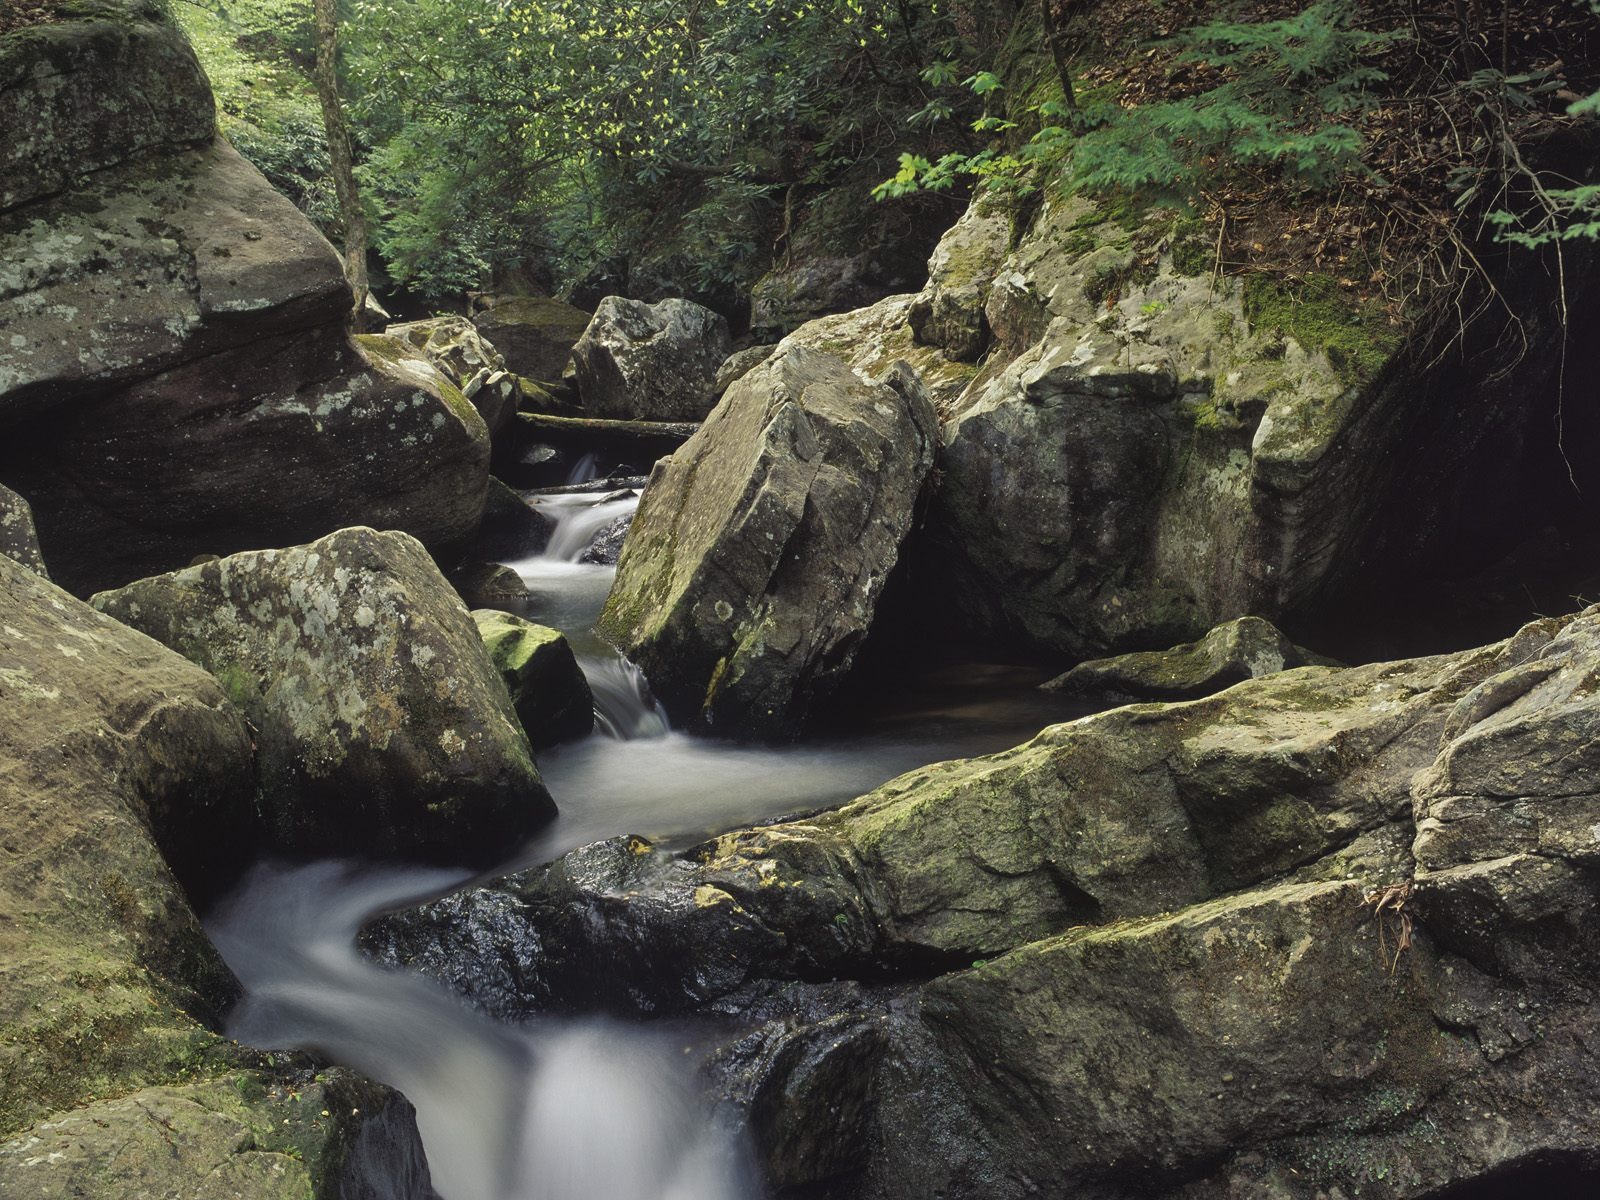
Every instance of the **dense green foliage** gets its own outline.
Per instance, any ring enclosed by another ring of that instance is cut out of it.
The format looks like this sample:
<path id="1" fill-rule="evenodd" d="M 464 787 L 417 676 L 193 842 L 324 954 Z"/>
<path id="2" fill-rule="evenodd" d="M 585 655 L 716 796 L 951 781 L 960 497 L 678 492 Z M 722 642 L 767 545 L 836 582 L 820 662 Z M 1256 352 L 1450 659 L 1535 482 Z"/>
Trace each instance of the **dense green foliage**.
<path id="1" fill-rule="evenodd" d="M 347 0 L 343 32 L 345 96 L 354 120 L 377 246 L 394 275 L 435 296 L 483 285 L 495 274 L 548 263 L 569 277 L 609 256 L 680 258 L 693 286 L 747 283 L 771 265 L 773 241 L 798 188 L 803 198 L 861 171 L 868 181 L 882 173 L 886 150 L 907 140 L 907 118 L 929 103 L 932 92 L 920 73 L 932 61 L 962 61 L 974 44 L 958 36 L 951 10 L 933 0 L 650 0 L 614 5 L 585 0 Z M 302 80 L 287 81 L 308 29 L 309 0 L 219 0 L 184 17 L 218 83 L 230 135 L 283 188 L 315 210 L 318 147 L 300 118 L 315 111 Z M 265 146 L 254 131 L 269 128 L 277 145 Z"/>

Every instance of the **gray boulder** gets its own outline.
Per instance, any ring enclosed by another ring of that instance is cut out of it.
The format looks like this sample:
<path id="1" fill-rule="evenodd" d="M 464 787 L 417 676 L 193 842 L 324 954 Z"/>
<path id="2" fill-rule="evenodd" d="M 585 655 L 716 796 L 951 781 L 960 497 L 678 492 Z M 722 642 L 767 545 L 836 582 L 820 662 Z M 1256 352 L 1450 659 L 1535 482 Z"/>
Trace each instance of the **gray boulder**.
<path id="1" fill-rule="evenodd" d="M 941 239 L 928 263 L 928 281 L 907 315 L 918 342 L 944 350 L 952 359 L 975 361 L 989 343 L 989 328 L 984 308 L 990 288 L 1010 248 L 1011 216 L 1000 202 L 988 197 L 978 200 Z"/>
<path id="2" fill-rule="evenodd" d="M 876 603 L 910 527 L 914 504 L 932 464 L 933 411 L 914 374 L 905 368 L 871 383 L 831 356 L 793 346 L 737 381 L 697 433 L 677 453 L 656 465 L 630 529 L 598 628 L 642 668 L 676 722 L 731 735 L 790 736 L 800 728 L 810 707 L 842 681 L 872 622 Z"/>
<path id="3" fill-rule="evenodd" d="M 25 498 L 0 484 L 0 554 L 6 555 L 46 578 L 48 573 L 40 548 L 31 508 Z"/>
<path id="4" fill-rule="evenodd" d="M 774 344 L 753 346 L 732 353 L 718 369 L 714 384 L 714 392 L 720 397 L 733 383 L 766 360 L 776 351 L 778 345 Z"/>
<path id="5" fill-rule="evenodd" d="M 517 375 L 533 381 L 558 381 L 565 371 L 573 348 L 589 324 L 590 314 L 567 303 L 547 297 L 529 296 L 481 297 L 487 306 L 473 317 L 473 323 L 479 332 L 504 359 L 509 369 Z"/>
<path id="6" fill-rule="evenodd" d="M 568 641 L 560 632 L 500 611 L 480 610 L 471 613 L 490 657 L 512 699 L 519 720 L 533 747 L 539 748 L 588 735 L 594 727 L 593 695 Z"/>
<path id="7" fill-rule="evenodd" d="M 94 606 L 142 630 L 211 671 L 254 725 L 262 806 L 274 849 L 301 854 L 401 855 L 424 860 L 485 864 L 504 856 L 555 814 L 521 728 L 470 616 L 419 543 L 408 535 L 357 528 L 340 531 L 307 546 L 234 555 L 95 596 Z"/>
<path id="8" fill-rule="evenodd" d="M 715 403 L 717 371 L 732 350 L 726 320 L 710 310 L 687 300 L 669 299 L 652 304 L 612 296 L 602 300 L 583 335 L 571 351 L 578 390 L 585 409 L 593 416 L 658 421 L 691 421 L 703 418 Z"/>
<path id="9" fill-rule="evenodd" d="M 1242 617 L 1217 626 L 1201 640 L 1162 651 L 1139 652 L 1084 662 L 1043 685 L 1046 690 L 1116 700 L 1157 700 L 1174 701 L 1198 698 L 1224 689 L 1242 681 L 1302 666 L 1334 664 L 1292 643 L 1270 623 L 1257 617 Z"/>

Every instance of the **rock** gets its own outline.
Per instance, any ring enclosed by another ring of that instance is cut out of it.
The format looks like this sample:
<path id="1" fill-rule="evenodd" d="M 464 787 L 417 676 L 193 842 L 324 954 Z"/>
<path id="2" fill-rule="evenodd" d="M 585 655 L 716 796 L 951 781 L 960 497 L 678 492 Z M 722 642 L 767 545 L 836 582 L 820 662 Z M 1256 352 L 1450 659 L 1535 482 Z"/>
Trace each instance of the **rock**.
<path id="1" fill-rule="evenodd" d="M 953 359 L 974 362 L 988 345 L 989 330 L 984 308 L 992 284 L 1010 247 L 1011 218 L 1000 203 L 992 199 L 975 201 L 959 221 L 943 236 L 928 263 L 929 280 L 907 314 L 917 342 L 944 350 Z"/>
<path id="2" fill-rule="evenodd" d="M 910 371 L 891 371 L 884 382 L 869 383 L 832 356 L 793 346 L 739 380 L 683 449 L 657 465 L 643 494 L 598 628 L 640 666 L 675 722 L 728 735 L 786 737 L 799 730 L 810 707 L 841 683 L 871 623 L 875 604 L 911 523 L 913 506 L 932 463 L 932 409 Z"/>
<path id="3" fill-rule="evenodd" d="M 883 296 L 884 289 L 868 279 L 871 263 L 869 256 L 843 257 L 830 255 L 805 260 L 789 267 L 774 268 L 757 281 L 751 289 L 751 328 L 766 336 L 781 337 L 807 322 L 826 315 L 845 312 L 870 305 Z"/>
<path id="4" fill-rule="evenodd" d="M 554 522 L 529 503 L 518 493 L 497 479 L 490 477 L 482 521 L 472 541 L 472 550 L 486 557 L 501 560 L 515 560 L 534 556 L 545 550 L 554 528 Z"/>
<path id="5" fill-rule="evenodd" d="M 583 310 L 555 299 L 533 296 L 493 297 L 493 303 L 475 314 L 473 322 L 480 334 L 490 342 L 514 374 L 536 380 L 557 380 L 562 376 L 573 348 L 589 324 L 590 316 Z"/>
<path id="6" fill-rule="evenodd" d="M 49 576 L 39 545 L 31 508 L 25 498 L 0 484 L 0 554 L 8 556 L 45 578 Z"/>
<path id="7" fill-rule="evenodd" d="M 801 345 L 840 357 L 859 373 L 871 378 L 881 374 L 898 361 L 904 361 L 914 368 L 939 413 L 947 413 L 977 375 L 975 366 L 950 360 L 937 350 L 917 343 L 908 319 L 917 297 L 897 294 L 861 310 L 815 319 L 791 333 L 780 346 Z"/>
<path id="8" fill-rule="evenodd" d="M 526 602 L 531 596 L 523 579 L 513 568 L 497 563 L 478 562 L 468 564 L 451 573 L 450 582 L 469 609 L 500 607 Z"/>
<path id="9" fill-rule="evenodd" d="M 927 558 L 942 565 L 940 607 L 948 629 L 975 632 L 1015 650 L 1086 658 L 1195 640 L 1217 624 L 1247 613 L 1293 625 L 1345 655 L 1363 653 L 1360 630 L 1379 624 L 1403 592 L 1467 574 L 1502 557 L 1532 525 L 1510 495 L 1555 524 L 1587 522 L 1570 496 L 1555 497 L 1531 481 L 1563 468 L 1544 389 L 1559 365 L 1558 333 L 1537 330 L 1515 378 L 1516 399 L 1495 392 L 1493 354 L 1458 349 L 1499 344 L 1506 309 L 1489 305 L 1473 333 L 1422 318 L 1401 322 L 1321 275 L 1282 284 L 1262 276 L 1213 279 L 1198 226 L 1156 210 L 1130 226 L 1081 197 L 1049 199 L 988 285 L 982 311 L 996 345 L 942 426 L 941 485 L 928 521 Z M 1538 307 L 1543 270 L 1527 259 L 1496 274 L 1492 286 Z M 1460 647 L 1505 628 L 1485 623 L 1432 644 Z M 956 228 L 982 249 L 978 209 Z M 921 301 L 930 318 L 942 292 L 938 271 Z M 973 295 L 963 292 L 961 309 L 971 329 Z"/>
<path id="10" fill-rule="evenodd" d="M 595 416 L 660 421 L 700 420 L 715 403 L 714 387 L 717 371 L 731 350 L 727 323 L 721 316 L 687 300 L 667 299 L 653 305 L 612 296 L 603 300 L 572 352 L 579 392 L 586 410 Z"/>
<path id="11" fill-rule="evenodd" d="M 336 1071 L 290 1085 L 250 1072 L 237 1072 L 204 1082 L 148 1087 L 124 1097 L 101 1100 L 43 1122 L 0 1146 L 0 1200 L 68 1200 L 89 1195 L 101 1200 L 134 1200 L 157 1195 L 185 1200 L 298 1200 L 317 1193 L 344 1196 L 386 1195 L 399 1200 L 435 1200 L 408 1103 L 393 1093 Z M 362 1154 L 380 1139 L 388 1140 L 389 1175 L 374 1179 Z M 386 1128 L 389 1108 L 403 1109 L 408 1128 L 398 1140 Z"/>
<path id="12" fill-rule="evenodd" d="M 479 524 L 488 476 L 489 442 L 482 419 L 452 386 L 422 360 L 388 358 L 356 348 L 336 326 L 309 333 L 272 338 L 163 373 L 59 419 L 32 444 L 17 442 L 12 478 L 29 492 L 55 575 L 69 588 L 86 590 L 177 567 L 199 554 L 268 547 L 319 536 L 338 526 L 366 522 L 411 532 L 435 546 L 461 540 Z"/>
<path id="13" fill-rule="evenodd" d="M 1121 700 L 1188 700 L 1226 689 L 1241 681 L 1307 665 L 1334 665 L 1291 642 L 1269 623 L 1257 617 L 1243 617 L 1217 626 L 1202 640 L 1163 651 L 1141 652 L 1085 662 L 1043 685 L 1046 690 Z"/>
<path id="14" fill-rule="evenodd" d="M 516 375 L 508 370 L 504 358 L 480 336 L 475 326 L 464 317 L 441 316 L 424 320 L 389 326 L 383 336 L 399 338 L 419 352 L 470 400 L 483 418 L 492 438 L 498 438 L 508 427 L 520 401 L 520 385 Z"/>
<path id="15" fill-rule="evenodd" d="M 567 640 L 560 632 L 503 612 L 482 609 L 471 613 L 492 661 L 512 699 L 517 716 L 533 747 L 538 748 L 589 735 L 593 728 L 593 694 Z"/>
<path id="16" fill-rule="evenodd" d="M 307 546 L 240 554 L 96 595 L 95 606 L 141 629 L 213 672 L 256 729 L 261 800 L 273 849 L 294 854 L 392 856 L 482 865 L 499 860 L 555 813 L 526 741 L 472 621 L 420 544 L 405 534 L 357 528 L 340 531 Z"/>
<path id="17" fill-rule="evenodd" d="M 210 676 L 161 645 L 91 609 L 8 557 L 0 556 L 0 762 L 0 1012 L 0 1139 L 54 1112 L 227 1065 L 233 1051 L 205 1027 L 236 995 L 237 986 L 210 946 L 186 900 L 185 888 L 206 899 L 213 895 L 258 845 L 252 800 L 251 744 L 245 722 Z"/>
<path id="18" fill-rule="evenodd" d="M 9 131 L 0 150 L 0 211 L 71 188 L 83 177 L 133 158 L 210 140 L 215 128 L 214 108 L 206 76 L 182 34 L 156 5 L 145 0 L 107 0 L 96 4 L 56 5 L 58 20 L 26 26 L 0 37 L 0 126 Z"/>
<path id="19" fill-rule="evenodd" d="M 778 346 L 774 344 L 753 346 L 732 353 L 718 369 L 713 387 L 715 394 L 720 397 L 733 383 L 770 357 Z"/>
<path id="20" fill-rule="evenodd" d="M 634 517 L 634 513 L 625 513 L 617 517 L 597 531 L 587 548 L 579 558 L 580 562 L 602 565 L 614 565 L 619 561 L 623 546 Z"/>

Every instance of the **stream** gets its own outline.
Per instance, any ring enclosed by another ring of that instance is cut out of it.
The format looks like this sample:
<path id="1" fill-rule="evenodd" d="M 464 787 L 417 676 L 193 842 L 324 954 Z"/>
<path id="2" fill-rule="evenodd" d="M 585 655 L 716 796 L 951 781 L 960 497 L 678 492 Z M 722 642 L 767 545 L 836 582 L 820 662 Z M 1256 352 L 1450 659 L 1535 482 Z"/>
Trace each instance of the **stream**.
<path id="1" fill-rule="evenodd" d="M 374 916 L 438 897 L 466 884 L 537 864 L 601 838 L 634 833 L 671 848 L 686 847 L 714 832 L 841 803 L 925 762 L 992 752 L 1018 744 L 1047 724 L 1079 715 L 1035 688 L 1039 676 L 1006 668 L 970 667 L 910 681 L 852 732 L 787 747 L 746 747 L 671 730 L 638 671 L 592 631 L 615 568 L 579 561 L 596 533 L 634 508 L 637 496 L 588 491 L 534 498 L 557 521 L 545 553 L 513 563 L 532 595 L 520 614 L 565 631 L 595 693 L 596 733 L 581 741 L 541 752 L 538 765 L 562 815 L 488 875 L 335 862 L 258 865 L 205 924 L 246 993 L 230 1020 L 228 1035 L 261 1049 L 307 1049 L 397 1089 L 413 1103 L 435 1190 L 446 1200 L 750 1200 L 762 1193 L 740 1140 L 720 1127 L 697 1085 L 698 1047 L 694 1029 L 548 1018 L 513 1027 L 483 1016 L 433 980 L 379 966 L 357 951 L 356 934 Z"/>

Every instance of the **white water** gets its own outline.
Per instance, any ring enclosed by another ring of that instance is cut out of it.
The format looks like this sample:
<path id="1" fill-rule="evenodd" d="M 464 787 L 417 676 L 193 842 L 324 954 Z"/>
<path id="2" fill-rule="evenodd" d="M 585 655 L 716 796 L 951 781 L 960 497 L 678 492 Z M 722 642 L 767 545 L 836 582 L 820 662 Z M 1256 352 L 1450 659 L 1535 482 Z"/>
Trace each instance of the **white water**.
<path id="1" fill-rule="evenodd" d="M 399 1089 L 414 1104 L 435 1187 L 445 1200 L 755 1200 L 759 1195 L 739 1144 L 718 1132 L 693 1086 L 699 1056 L 684 1038 L 610 1022 L 545 1020 L 516 1029 L 488 1020 L 429 979 L 377 967 L 358 953 L 355 937 L 365 919 L 443 894 L 466 881 L 465 875 L 413 870 L 361 871 L 339 863 L 257 868 L 206 924 L 248 994 L 228 1032 L 261 1048 L 307 1048 Z M 730 746 L 671 732 L 633 666 L 590 631 L 612 580 L 613 568 L 576 562 L 595 531 L 636 502 L 589 495 L 540 498 L 559 520 L 546 555 L 516 563 L 533 596 L 526 615 L 566 631 L 595 692 L 600 735 L 540 754 L 540 769 L 562 812 L 546 833 L 511 857 L 507 870 L 543 861 L 599 838 L 632 832 L 681 846 L 714 831 L 843 801 L 921 763 L 1012 746 L 1063 712 L 1041 699 L 1007 695 L 1001 703 L 979 697 L 985 680 L 964 672 L 953 705 L 932 689 L 876 731 L 846 741 L 774 749 Z"/>
<path id="2" fill-rule="evenodd" d="M 207 923 L 208 931 L 248 994 L 229 1022 L 229 1035 L 263 1049 L 309 1048 L 398 1089 L 413 1103 L 436 1191 L 447 1200 L 745 1200 L 755 1197 L 738 1143 L 717 1132 L 695 1093 L 683 1040 L 607 1021 L 543 1021 L 517 1028 L 501 1025 L 466 1008 L 455 996 L 430 980 L 380 968 L 355 951 L 356 932 L 369 916 L 436 895 L 464 881 L 460 874 L 407 870 L 360 872 L 334 862 L 300 867 L 259 867 Z"/>

